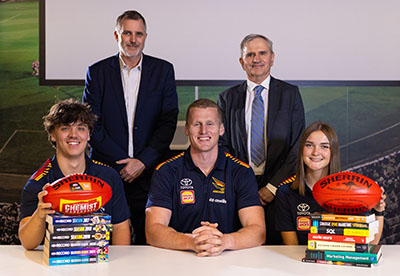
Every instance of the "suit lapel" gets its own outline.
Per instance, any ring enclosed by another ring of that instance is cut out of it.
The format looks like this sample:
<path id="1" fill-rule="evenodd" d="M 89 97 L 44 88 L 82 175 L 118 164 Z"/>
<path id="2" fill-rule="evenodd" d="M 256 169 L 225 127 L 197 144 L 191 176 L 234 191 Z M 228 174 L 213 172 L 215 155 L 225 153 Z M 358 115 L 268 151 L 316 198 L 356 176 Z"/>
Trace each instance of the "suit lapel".
<path id="1" fill-rule="evenodd" d="M 280 88 L 278 82 L 271 76 L 269 93 L 268 94 L 268 107 L 267 128 L 267 144 L 268 142 L 267 148 L 269 148 L 271 139 L 270 139 L 272 132 L 274 128 L 274 124 L 276 115 L 277 115 L 278 109 L 280 105 L 279 101 L 280 97 Z"/>
<path id="2" fill-rule="evenodd" d="M 150 81 L 150 77 L 151 65 L 146 55 L 143 54 L 142 58 L 143 58 L 141 71 L 141 75 L 139 89 L 138 93 L 137 100 L 135 115 L 135 122 L 137 117 L 137 115 L 141 113 L 141 108 L 143 108 L 145 99 L 146 99 L 146 91 L 148 91 L 148 86 Z"/>
<path id="3" fill-rule="evenodd" d="M 124 126 L 127 128 L 128 126 L 127 119 L 127 115 L 125 101 L 124 93 L 122 83 L 121 75 L 121 71 L 119 61 L 119 54 L 117 54 L 113 60 L 112 58 L 111 64 L 112 70 L 110 70 L 112 86 L 112 90 L 115 95 L 118 105 L 118 109 L 121 114 L 120 114 L 123 119 Z"/>
<path id="4" fill-rule="evenodd" d="M 240 150 L 240 151 L 245 153 L 246 158 L 247 160 L 242 160 L 247 162 L 248 159 L 247 136 L 246 132 L 245 115 L 245 108 L 247 89 L 247 85 L 246 81 L 241 84 L 236 92 L 237 96 L 232 98 L 236 99 L 235 100 L 234 104 L 232 109 L 233 109 L 235 121 L 237 125 L 237 129 L 232 133 L 239 133 L 237 142 Z"/>

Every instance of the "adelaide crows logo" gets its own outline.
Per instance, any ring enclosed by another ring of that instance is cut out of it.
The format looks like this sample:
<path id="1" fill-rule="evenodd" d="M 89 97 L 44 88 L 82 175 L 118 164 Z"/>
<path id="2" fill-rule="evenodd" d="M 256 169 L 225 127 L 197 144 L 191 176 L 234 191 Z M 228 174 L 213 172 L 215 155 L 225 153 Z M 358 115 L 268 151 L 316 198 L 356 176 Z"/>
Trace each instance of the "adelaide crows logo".
<path id="1" fill-rule="evenodd" d="M 219 180 L 214 177 L 212 177 L 212 183 L 215 188 L 213 191 L 213 193 L 217 193 L 224 194 L 225 192 L 225 183 Z"/>

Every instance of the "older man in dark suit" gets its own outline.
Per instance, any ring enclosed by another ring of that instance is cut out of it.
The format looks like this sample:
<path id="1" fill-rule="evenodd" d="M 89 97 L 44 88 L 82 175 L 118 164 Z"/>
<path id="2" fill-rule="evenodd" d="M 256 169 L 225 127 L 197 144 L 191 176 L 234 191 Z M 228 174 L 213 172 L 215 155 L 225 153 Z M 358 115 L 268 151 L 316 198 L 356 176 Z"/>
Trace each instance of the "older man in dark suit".
<path id="1" fill-rule="evenodd" d="M 114 35 L 119 47 L 119 53 L 96 63 L 88 68 L 83 98 L 83 102 L 88 102 L 98 119 L 90 141 L 92 157 L 111 166 L 119 172 L 125 185 L 126 195 L 132 214 L 131 219 L 135 234 L 135 244 L 145 244 L 144 224 L 145 218 L 145 206 L 150 184 L 150 178 L 154 167 L 166 158 L 176 127 L 178 111 L 177 95 L 173 65 L 165 61 L 142 53 L 147 35 L 145 18 L 136 11 L 127 11 L 118 17 Z"/>
<path id="2" fill-rule="evenodd" d="M 256 174 L 258 182 L 260 199 L 265 208 L 267 231 L 266 244 L 281 244 L 282 240 L 279 232 L 275 230 L 274 221 L 274 198 L 277 187 L 283 181 L 295 173 L 295 165 L 300 137 L 305 125 L 303 104 L 298 87 L 274 78 L 269 74 L 275 58 L 271 40 L 262 35 L 256 34 L 250 34 L 241 41 L 241 56 L 239 60 L 242 67 L 247 74 L 247 81 L 230 88 L 219 95 L 218 103 L 223 112 L 223 122 L 225 126 L 225 134 L 220 140 L 220 146 L 233 155 L 250 164 Z"/>

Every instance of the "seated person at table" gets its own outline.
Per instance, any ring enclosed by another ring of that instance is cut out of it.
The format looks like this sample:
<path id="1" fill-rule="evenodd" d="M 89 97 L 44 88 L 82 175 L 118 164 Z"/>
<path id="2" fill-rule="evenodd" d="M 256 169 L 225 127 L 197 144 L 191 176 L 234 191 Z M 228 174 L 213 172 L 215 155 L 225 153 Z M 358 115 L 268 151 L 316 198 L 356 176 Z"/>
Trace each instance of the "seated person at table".
<path id="1" fill-rule="evenodd" d="M 314 199 L 312 193 L 312 189 L 315 183 L 321 179 L 331 174 L 338 173 L 340 169 L 339 144 L 337 135 L 334 129 L 328 124 L 321 122 L 314 122 L 306 128 L 302 135 L 300 142 L 297 165 L 297 175 L 290 178 L 282 183 L 277 190 L 276 199 L 276 229 L 280 231 L 285 245 L 307 245 L 309 228 L 303 229 L 297 225 L 297 217 L 308 217 L 312 212 L 327 212 Z M 384 219 L 383 214 L 385 207 L 384 199 L 386 198 L 382 191 L 382 196 L 380 202 L 374 207 L 373 212 L 375 212 L 379 221 L 379 231 L 375 236 L 373 243 L 378 243 L 382 233 Z"/>
<path id="2" fill-rule="evenodd" d="M 150 193 L 146 211 L 146 238 L 150 245 L 164 248 L 182 250 L 193 250 L 200 256 L 213 256 L 221 254 L 225 250 L 232 250 L 257 246 L 261 245 L 265 239 L 265 226 L 263 209 L 259 199 L 256 179 L 251 167 L 218 148 L 218 139 L 224 132 L 224 127 L 222 123 L 222 114 L 217 104 L 210 100 L 201 99 L 192 103 L 187 110 L 185 132 L 190 141 L 189 149 L 159 165 L 153 175 Z"/>
<path id="3" fill-rule="evenodd" d="M 125 196 L 121 180 L 117 172 L 110 168 L 91 160 L 86 156 L 85 152 L 96 117 L 91 112 L 89 107 L 72 99 L 62 101 L 52 106 L 48 115 L 44 116 L 44 125 L 50 140 L 56 150 L 56 155 L 52 158 L 47 160 L 38 171 L 33 174 L 26 184 L 23 190 L 21 200 L 21 209 L 19 229 L 19 237 L 22 245 L 27 249 L 34 249 L 41 243 L 45 235 L 46 226 L 45 219 L 46 215 L 56 213 L 51 208 L 51 203 L 44 203 L 43 198 L 47 193 L 46 188 L 54 181 L 70 174 L 83 173 L 97 177 L 109 184 L 112 189 L 113 194 L 110 200 L 104 207 L 104 212 L 112 216 L 113 231 L 112 234 L 112 245 L 130 245 L 130 226 L 129 219 L 130 215 Z"/>

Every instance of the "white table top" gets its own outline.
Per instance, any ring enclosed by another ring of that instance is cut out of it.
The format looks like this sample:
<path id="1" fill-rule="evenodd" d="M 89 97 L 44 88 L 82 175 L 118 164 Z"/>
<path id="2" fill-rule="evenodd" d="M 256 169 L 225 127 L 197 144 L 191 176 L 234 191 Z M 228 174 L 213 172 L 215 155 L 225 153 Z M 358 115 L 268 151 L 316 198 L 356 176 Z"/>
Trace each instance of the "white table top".
<path id="1" fill-rule="evenodd" d="M 0 249 L 0 275 L 69 275 L 77 276 L 82 275 L 87 276 L 92 275 L 96 276 L 107 275 L 117 276 L 122 275 L 172 275 L 176 276 L 183 275 L 193 276 L 198 275 L 227 275 L 231 276 L 266 275 L 274 276 L 281 275 L 329 275 L 340 276 L 360 274 L 365 275 L 382 275 L 387 276 L 398 275 L 400 266 L 400 245 L 386 245 L 382 247 L 383 256 L 379 264 L 371 268 L 302 263 L 300 259 L 304 256 L 305 246 L 265 246 L 235 251 L 227 251 L 216 257 L 198 258 L 193 252 L 177 251 L 161 249 L 149 246 L 111 246 L 109 250 L 110 263 L 100 264 L 84 264 L 53 266 L 48 266 L 43 263 L 41 249 L 27 251 L 20 246 L 2 245 Z"/>

